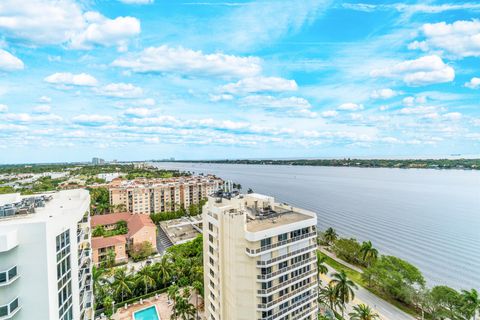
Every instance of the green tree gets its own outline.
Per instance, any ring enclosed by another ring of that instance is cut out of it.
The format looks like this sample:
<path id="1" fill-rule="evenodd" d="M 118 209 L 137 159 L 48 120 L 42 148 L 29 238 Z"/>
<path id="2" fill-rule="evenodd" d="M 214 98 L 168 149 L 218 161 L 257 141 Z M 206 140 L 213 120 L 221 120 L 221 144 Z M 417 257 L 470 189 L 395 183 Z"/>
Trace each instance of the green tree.
<path id="1" fill-rule="evenodd" d="M 363 278 L 368 281 L 374 286 L 388 294 L 392 297 L 402 302 L 409 304 L 412 302 L 412 293 L 416 291 L 416 288 L 424 287 L 425 281 L 422 274 L 419 269 L 407 262 L 399 258 L 392 256 L 383 256 L 370 267 L 366 269 L 362 275 Z"/>
<path id="2" fill-rule="evenodd" d="M 353 307 L 353 312 L 349 313 L 350 319 L 351 320 L 370 320 L 379 319 L 379 315 L 372 310 L 368 305 L 362 304 L 360 304 Z"/>
<path id="3" fill-rule="evenodd" d="M 467 319 L 471 319 L 475 320 L 477 312 L 480 310 L 480 297 L 478 293 L 475 289 L 471 289 L 470 291 L 464 290 L 461 291 L 461 298 L 462 304 L 461 309 L 462 313 Z"/>
<path id="4" fill-rule="evenodd" d="M 105 296 L 107 291 L 108 285 L 107 287 L 108 282 L 106 276 L 106 271 L 105 269 L 93 266 L 92 269 L 92 279 L 93 291 L 96 298 L 96 301 L 102 301 L 104 296 Z"/>
<path id="5" fill-rule="evenodd" d="M 168 261 L 168 256 L 164 255 L 159 262 L 158 262 L 152 266 L 152 269 L 155 275 L 155 278 L 158 286 L 159 285 L 166 286 L 170 281 L 172 277 L 172 266 L 169 260 Z"/>
<path id="6" fill-rule="evenodd" d="M 174 311 L 171 319 L 176 320 L 189 320 L 194 319 L 195 314 L 196 310 L 195 307 L 189 301 L 190 292 L 189 292 L 188 288 L 184 288 L 181 295 L 177 294 L 174 301 L 173 309 Z"/>
<path id="7" fill-rule="evenodd" d="M 332 250 L 336 255 L 339 258 L 345 261 L 355 264 L 361 264 L 360 256 L 359 258 L 361 246 L 356 239 L 352 238 L 349 239 L 345 238 L 340 238 L 335 241 L 332 246 Z"/>
<path id="8" fill-rule="evenodd" d="M 442 311 L 441 316 L 451 319 L 458 319 L 458 312 L 461 305 L 461 301 L 459 292 L 454 289 L 447 286 L 436 286 L 431 289 L 430 293 L 433 303 L 439 305 Z"/>
<path id="9" fill-rule="evenodd" d="M 335 289 L 332 285 L 328 285 L 325 287 L 320 289 L 319 296 L 319 300 L 329 306 L 331 310 L 336 310 L 336 308 L 340 306 L 340 305 L 337 293 Z"/>
<path id="10" fill-rule="evenodd" d="M 113 276 L 113 280 L 111 285 L 114 293 L 118 296 L 120 296 L 121 301 L 123 302 L 126 294 L 132 295 L 132 289 L 134 286 L 134 281 L 131 276 L 128 275 L 125 268 L 118 268 L 120 269 L 116 269 Z"/>
<path id="11" fill-rule="evenodd" d="M 367 267 L 369 265 L 376 260 L 377 260 L 378 256 L 378 249 L 374 248 L 371 242 L 372 241 L 364 241 L 361 246 L 360 250 L 359 251 L 361 255 L 362 260 L 367 264 Z"/>
<path id="12" fill-rule="evenodd" d="M 143 285 L 145 290 L 144 293 L 147 294 L 149 289 L 150 288 L 154 287 L 156 283 L 152 269 L 150 266 L 146 266 L 141 269 L 141 270 L 137 272 L 136 277 L 136 281 L 138 285 Z"/>
<path id="13" fill-rule="evenodd" d="M 355 283 L 349 279 L 343 270 L 338 273 L 333 274 L 332 279 L 329 284 L 334 287 L 337 296 L 339 301 L 342 308 L 342 317 L 343 315 L 344 309 L 347 303 L 354 299 L 355 295 L 354 289 L 358 289 Z"/>
<path id="14" fill-rule="evenodd" d="M 335 241 L 338 239 L 338 235 L 335 230 L 331 227 L 329 227 L 324 233 L 324 238 L 328 245 L 330 245 Z"/>
<path id="15" fill-rule="evenodd" d="M 198 300 L 198 295 L 202 295 L 203 297 L 203 292 L 204 288 L 203 281 L 194 281 L 192 285 L 193 288 L 195 293 L 195 303 L 196 317 L 194 318 L 198 319 L 198 307 L 199 309 Z"/>

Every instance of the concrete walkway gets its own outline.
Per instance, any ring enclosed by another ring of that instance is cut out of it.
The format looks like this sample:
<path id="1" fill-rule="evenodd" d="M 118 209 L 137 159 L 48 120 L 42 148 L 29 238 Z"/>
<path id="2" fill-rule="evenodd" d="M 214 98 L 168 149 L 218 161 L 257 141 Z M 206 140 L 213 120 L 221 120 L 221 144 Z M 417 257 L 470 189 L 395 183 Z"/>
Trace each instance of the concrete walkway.
<path id="1" fill-rule="evenodd" d="M 348 304 L 345 311 L 345 316 L 348 320 L 348 313 L 352 312 L 355 305 L 361 304 L 365 304 L 371 307 L 375 312 L 379 314 L 381 320 L 414 320 L 415 318 L 382 299 L 360 286 L 358 286 L 358 290 L 355 290 L 355 299 Z M 331 275 L 336 272 L 336 270 L 327 265 L 329 271 L 327 275 L 321 275 L 321 279 L 323 284 L 328 284 L 331 279 Z"/>
<path id="2" fill-rule="evenodd" d="M 356 271 L 360 273 L 363 273 L 363 270 L 360 268 L 347 262 L 342 260 L 339 258 L 332 252 L 326 250 L 325 247 L 319 247 L 319 250 L 324 254 L 328 256 L 339 263 Z"/>

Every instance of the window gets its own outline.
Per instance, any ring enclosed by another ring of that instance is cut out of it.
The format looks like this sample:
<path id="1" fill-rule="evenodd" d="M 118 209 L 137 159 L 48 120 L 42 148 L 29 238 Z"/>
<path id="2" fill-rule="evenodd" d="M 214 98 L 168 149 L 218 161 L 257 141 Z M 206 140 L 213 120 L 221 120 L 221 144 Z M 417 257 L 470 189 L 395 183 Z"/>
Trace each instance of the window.
<path id="1" fill-rule="evenodd" d="M 213 237 L 210 233 L 209 235 L 209 240 L 212 244 L 214 241 Z"/>
<path id="2" fill-rule="evenodd" d="M 287 267 L 288 263 L 289 262 L 286 261 L 282 262 L 278 264 L 278 269 L 282 269 Z"/>
<path id="3" fill-rule="evenodd" d="M 271 244 L 271 238 L 266 238 L 268 239 L 262 239 L 261 242 L 261 247 L 267 246 Z"/>
<path id="4" fill-rule="evenodd" d="M 272 281 L 267 281 L 269 282 L 262 282 L 262 286 L 261 284 L 263 290 L 264 290 L 268 289 L 272 287 Z"/>
<path id="5" fill-rule="evenodd" d="M 280 282 L 278 283 L 282 283 L 288 280 L 288 274 L 282 276 L 280 276 L 278 281 Z"/>
<path id="6" fill-rule="evenodd" d="M 273 302 L 273 297 L 271 294 L 270 296 L 264 297 L 262 297 L 262 304 L 266 304 L 271 302 L 272 300 Z"/>
<path id="7" fill-rule="evenodd" d="M 278 235 L 278 240 L 279 242 L 284 241 L 288 239 L 288 233 L 283 233 L 285 234 Z"/>
<path id="8" fill-rule="evenodd" d="M 261 274 L 264 275 L 268 274 L 272 272 L 272 268 L 270 267 L 266 267 L 268 268 L 261 268 Z"/>
<path id="9" fill-rule="evenodd" d="M 213 233 L 213 224 L 209 222 L 208 225 L 209 231 L 212 231 Z"/>

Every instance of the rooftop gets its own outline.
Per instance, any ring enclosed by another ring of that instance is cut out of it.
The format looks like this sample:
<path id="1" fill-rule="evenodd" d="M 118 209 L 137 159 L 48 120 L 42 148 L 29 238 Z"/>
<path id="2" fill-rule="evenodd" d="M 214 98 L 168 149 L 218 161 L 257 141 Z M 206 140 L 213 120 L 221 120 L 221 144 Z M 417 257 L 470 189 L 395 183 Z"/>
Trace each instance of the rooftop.
<path id="1" fill-rule="evenodd" d="M 109 186 L 112 188 L 139 188 L 161 186 L 174 186 L 184 184 L 206 183 L 207 182 L 222 181 L 221 179 L 215 176 L 211 175 L 204 176 L 189 176 L 166 178 L 139 178 L 132 180 L 120 179 L 122 178 L 113 179 Z"/>
<path id="2" fill-rule="evenodd" d="M 2 223 L 14 220 L 22 219 L 35 220 L 44 220 L 58 215 L 69 214 L 73 212 L 78 212 L 79 208 L 83 207 L 88 211 L 88 205 L 90 200 L 88 191 L 80 189 L 66 190 L 32 195 L 8 194 L 0 195 L 0 219 Z"/>
<path id="3" fill-rule="evenodd" d="M 160 225 L 162 229 L 173 244 L 183 243 L 190 240 L 194 239 L 197 235 L 201 233 L 201 228 L 202 218 L 199 216 L 195 217 L 185 217 L 161 222 Z"/>
<path id="4" fill-rule="evenodd" d="M 104 237 L 95 237 L 91 239 L 92 248 L 97 249 L 104 248 L 117 245 L 120 244 L 124 244 L 126 243 L 126 239 L 124 235 L 116 235 L 118 236 Z"/>
<path id="5" fill-rule="evenodd" d="M 281 208 L 276 207 L 273 213 L 263 217 L 256 216 L 256 218 L 252 219 L 250 213 L 247 219 L 247 231 L 254 232 L 262 231 L 268 229 L 302 221 L 312 219 L 312 216 L 298 212 L 294 211 L 288 211 Z M 247 208 L 251 213 L 251 209 Z M 293 208 L 294 210 L 297 208 Z"/>

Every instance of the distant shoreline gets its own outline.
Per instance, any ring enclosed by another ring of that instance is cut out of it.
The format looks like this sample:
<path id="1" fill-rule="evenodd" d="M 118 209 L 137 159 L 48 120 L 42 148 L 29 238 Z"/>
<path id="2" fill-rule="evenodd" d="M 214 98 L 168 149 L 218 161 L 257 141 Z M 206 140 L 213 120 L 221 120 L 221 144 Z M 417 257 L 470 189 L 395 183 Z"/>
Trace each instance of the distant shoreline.
<path id="1" fill-rule="evenodd" d="M 157 162 L 198 163 L 225 164 L 238 164 L 261 165 L 281 165 L 304 166 L 346 167 L 371 168 L 389 168 L 412 169 L 436 169 L 443 170 L 447 169 L 468 170 L 480 170 L 480 159 L 392 159 L 308 159 L 286 160 L 249 160 L 245 159 L 231 160 L 187 160 L 165 161 L 153 161 Z"/>

